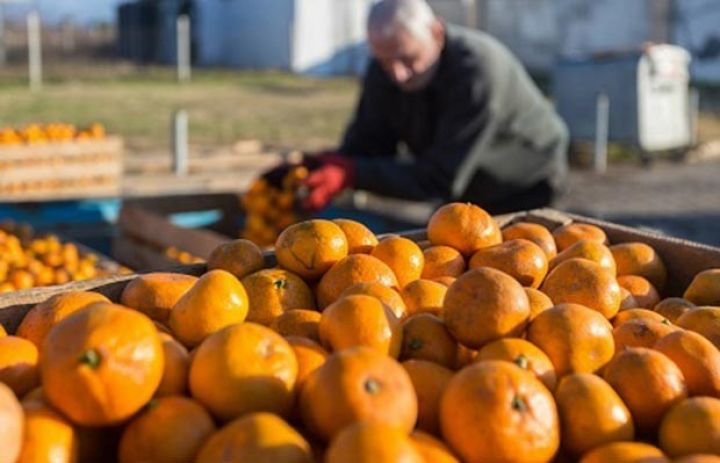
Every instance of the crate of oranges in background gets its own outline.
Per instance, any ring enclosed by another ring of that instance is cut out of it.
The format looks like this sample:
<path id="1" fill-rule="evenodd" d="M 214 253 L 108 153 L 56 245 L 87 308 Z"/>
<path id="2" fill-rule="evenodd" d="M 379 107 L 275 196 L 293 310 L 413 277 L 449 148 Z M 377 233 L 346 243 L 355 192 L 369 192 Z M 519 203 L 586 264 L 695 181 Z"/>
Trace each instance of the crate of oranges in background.
<path id="1" fill-rule="evenodd" d="M 76 286 L 77 291 L 0 296 L 0 320 L 9 334 L 0 333 L 0 428 L 0 448 L 11 461 L 31 455 L 40 460 L 59 455 L 80 461 L 376 463 L 599 462 L 715 462 L 720 455 L 720 249 L 552 211 L 537 211 L 493 218 L 476 205 L 456 202 L 437 209 L 423 230 L 378 237 L 360 222 L 345 219 L 301 221 L 282 230 L 271 255 L 244 238 L 224 243 L 211 252 L 207 264 Z"/>
<path id="2" fill-rule="evenodd" d="M 36 236 L 31 227 L 23 224 L 19 225 L 9 222 L 0 223 L 0 293 L 45 286 L 59 285 L 74 281 L 93 279 L 117 273 L 122 270 L 118 265 L 89 251 L 83 247 L 71 242 L 62 242 L 58 236 L 52 234 Z"/>
<path id="3" fill-rule="evenodd" d="M 123 168 L 123 142 L 120 137 L 109 135 L 101 124 L 94 123 L 83 129 L 69 124 L 53 123 L 48 125 L 33 124 L 20 128 L 7 127 L 0 130 L 0 201 L 11 201 L 113 196 L 119 194 Z"/>

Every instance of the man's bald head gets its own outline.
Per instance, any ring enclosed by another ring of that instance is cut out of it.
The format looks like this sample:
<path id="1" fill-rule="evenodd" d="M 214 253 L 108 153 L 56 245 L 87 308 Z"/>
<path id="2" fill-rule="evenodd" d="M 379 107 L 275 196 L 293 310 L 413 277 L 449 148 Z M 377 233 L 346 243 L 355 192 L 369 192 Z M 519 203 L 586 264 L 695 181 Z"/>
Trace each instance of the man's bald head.
<path id="1" fill-rule="evenodd" d="M 384 0 L 375 4 L 371 9 L 368 20 L 368 30 L 370 34 L 391 37 L 396 35 L 400 28 L 412 34 L 415 38 L 422 40 L 430 40 L 432 36 L 432 28 L 436 20 L 434 13 L 425 0 Z"/>
<path id="2" fill-rule="evenodd" d="M 386 73 L 402 90 L 410 92 L 422 90 L 430 83 L 434 75 L 444 43 L 444 25 L 435 16 L 425 0 L 383 0 L 372 6 L 368 21 L 368 37 L 370 48 L 374 57 Z"/>

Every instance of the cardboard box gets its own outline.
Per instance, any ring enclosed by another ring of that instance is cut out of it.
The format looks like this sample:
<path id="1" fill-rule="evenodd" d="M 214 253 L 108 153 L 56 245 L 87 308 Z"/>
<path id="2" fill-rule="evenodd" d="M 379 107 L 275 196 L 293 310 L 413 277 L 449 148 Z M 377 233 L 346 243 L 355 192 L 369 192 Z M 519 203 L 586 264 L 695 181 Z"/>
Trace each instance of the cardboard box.
<path id="1" fill-rule="evenodd" d="M 652 246 L 662 257 L 668 269 L 669 275 L 669 284 L 663 294 L 664 297 L 681 295 L 694 276 L 701 271 L 710 268 L 720 268 L 720 248 L 710 246 L 639 230 L 611 223 L 549 209 L 527 211 L 495 217 L 499 224 L 504 226 L 521 221 L 528 221 L 541 224 L 551 229 L 573 222 L 587 223 L 599 226 L 606 232 L 611 243 L 640 241 Z M 101 292 L 114 301 L 118 301 L 123 288 L 135 275 L 128 275 L 73 283 L 61 286 L 33 289 L 0 295 L 0 321 L 8 332 L 14 332 L 27 311 L 34 305 L 56 294 L 74 290 L 91 290 Z M 189 266 L 178 266 L 165 270 L 194 275 L 201 275 L 205 270 L 205 265 L 198 264 Z M 425 230 L 415 230 L 401 234 L 417 241 L 425 239 Z M 268 251 L 265 255 L 267 266 L 275 265 L 274 254 Z"/>

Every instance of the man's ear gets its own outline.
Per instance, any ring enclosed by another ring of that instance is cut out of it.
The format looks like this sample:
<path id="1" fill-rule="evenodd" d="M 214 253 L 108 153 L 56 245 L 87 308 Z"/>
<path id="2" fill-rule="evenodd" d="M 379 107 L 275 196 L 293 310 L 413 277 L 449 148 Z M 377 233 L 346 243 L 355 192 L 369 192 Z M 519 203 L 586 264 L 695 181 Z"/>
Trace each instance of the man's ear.
<path id="1" fill-rule="evenodd" d="M 434 39 L 437 43 L 443 43 L 445 34 L 445 24 L 439 18 L 435 18 L 431 27 L 431 32 Z"/>

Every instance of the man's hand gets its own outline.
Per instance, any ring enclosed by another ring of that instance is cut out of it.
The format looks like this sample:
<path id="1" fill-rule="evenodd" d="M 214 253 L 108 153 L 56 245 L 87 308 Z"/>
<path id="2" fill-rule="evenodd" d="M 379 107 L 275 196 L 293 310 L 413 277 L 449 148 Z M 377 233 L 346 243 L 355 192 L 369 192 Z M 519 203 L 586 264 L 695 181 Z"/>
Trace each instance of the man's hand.
<path id="1" fill-rule="evenodd" d="M 319 165 L 310 169 L 310 174 L 307 179 L 303 182 L 308 189 L 308 194 L 302 204 L 305 209 L 312 211 L 317 211 L 326 207 L 332 202 L 333 198 L 346 188 L 353 187 L 354 167 L 351 159 L 336 152 L 327 152 L 311 158 Z"/>

